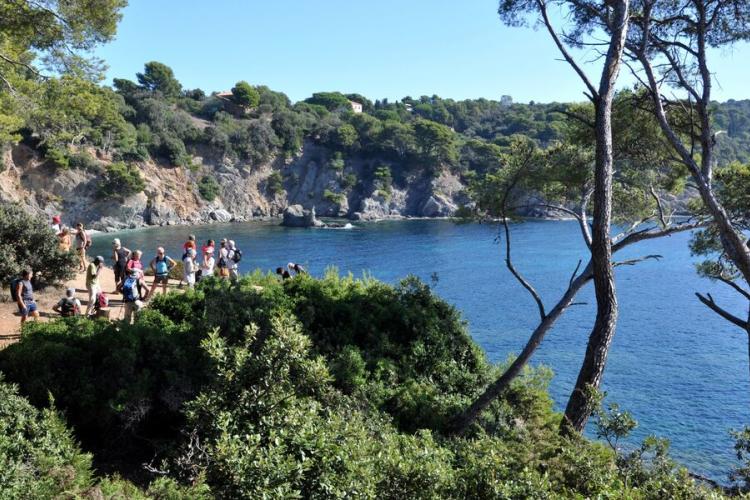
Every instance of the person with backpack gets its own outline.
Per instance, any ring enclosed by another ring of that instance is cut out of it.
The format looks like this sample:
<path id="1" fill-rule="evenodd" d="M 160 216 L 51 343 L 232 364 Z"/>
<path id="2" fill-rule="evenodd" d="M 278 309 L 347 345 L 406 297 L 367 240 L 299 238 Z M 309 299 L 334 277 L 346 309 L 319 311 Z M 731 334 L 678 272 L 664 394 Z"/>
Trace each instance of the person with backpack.
<path id="1" fill-rule="evenodd" d="M 305 268 L 299 264 L 291 262 L 287 263 L 287 268 L 289 272 L 290 273 L 294 272 L 296 276 L 297 275 L 306 274 L 307 272 Z"/>
<path id="2" fill-rule="evenodd" d="M 86 312 L 86 316 L 90 316 L 94 312 L 101 290 L 99 279 L 103 266 L 104 258 L 98 255 L 88 266 L 86 270 L 86 286 L 88 293 L 88 300 Z"/>
<path id="3" fill-rule="evenodd" d="M 126 267 L 131 254 L 130 250 L 122 245 L 119 239 L 115 238 L 112 243 L 112 254 L 113 268 L 115 280 L 115 288 L 116 290 L 120 288 L 126 276 Z"/>
<path id="4" fill-rule="evenodd" d="M 163 293 L 167 293 L 167 288 L 170 272 L 178 263 L 167 255 L 163 247 L 158 247 L 156 255 L 150 263 L 150 267 L 154 273 L 154 279 L 150 291 L 148 292 L 148 296 L 153 296 L 158 285 L 162 284 Z"/>
<path id="5" fill-rule="evenodd" d="M 79 272 L 84 272 L 87 268 L 88 262 L 86 258 L 86 252 L 91 246 L 92 242 L 82 223 L 79 221 L 76 225 L 75 242 L 76 240 L 76 250 L 79 260 Z"/>
<path id="6" fill-rule="evenodd" d="M 196 273 L 198 270 L 198 266 L 195 260 L 196 254 L 196 250 L 193 248 L 189 248 L 183 257 L 183 281 L 187 284 L 188 288 L 193 288 L 195 284 L 196 278 Z"/>
<path id="7" fill-rule="evenodd" d="M 23 325 L 29 316 L 33 317 L 36 321 L 39 317 L 38 307 L 34 299 L 33 293 L 33 289 L 31 281 L 33 274 L 32 270 L 27 269 L 22 271 L 21 275 L 11 282 L 11 297 L 17 304 L 21 318 L 21 324 Z"/>
<path id="8" fill-rule="evenodd" d="M 238 268 L 238 264 L 242 258 L 242 253 L 240 249 L 236 248 L 234 240 L 229 240 L 227 244 L 227 267 L 229 271 L 229 277 L 233 280 L 238 279 L 239 275 Z"/>
<path id="9" fill-rule="evenodd" d="M 228 243 L 226 238 L 224 238 L 220 241 L 219 258 L 217 264 L 216 264 L 219 271 L 219 276 L 224 279 L 230 277 L 228 253 Z"/>
<path id="10" fill-rule="evenodd" d="M 145 283 L 143 283 L 143 274 L 134 268 L 128 273 L 127 277 L 123 280 L 122 290 L 124 310 L 124 320 L 129 324 L 133 322 L 133 318 L 144 306 L 144 300 L 148 299 L 149 291 L 142 295 L 140 290 L 145 289 Z"/>
<path id="11" fill-rule="evenodd" d="M 79 316 L 81 313 L 81 303 L 75 296 L 76 288 L 68 288 L 66 291 L 66 296 L 61 299 L 58 303 L 53 306 L 53 311 L 57 312 L 63 317 L 68 317 Z"/>

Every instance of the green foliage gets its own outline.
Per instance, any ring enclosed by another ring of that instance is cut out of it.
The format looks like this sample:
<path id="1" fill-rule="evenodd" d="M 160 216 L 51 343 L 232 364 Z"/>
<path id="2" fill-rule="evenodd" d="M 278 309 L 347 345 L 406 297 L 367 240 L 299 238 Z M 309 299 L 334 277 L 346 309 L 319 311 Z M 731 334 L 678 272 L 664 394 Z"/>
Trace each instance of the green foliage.
<path id="1" fill-rule="evenodd" d="M 342 176 L 340 180 L 340 185 L 343 190 L 347 191 L 351 189 L 356 185 L 358 181 L 355 173 L 350 172 Z"/>
<path id="2" fill-rule="evenodd" d="M 384 498 L 693 498 L 707 495 L 668 459 L 664 442 L 651 440 L 624 458 L 616 459 L 612 451 L 581 438 L 566 441 L 557 432 L 559 421 L 547 392 L 550 370 L 528 368 L 486 413 L 468 438 L 451 438 L 441 435 L 448 421 L 503 368 L 492 368 L 468 335 L 457 311 L 413 277 L 394 287 L 369 279 L 357 280 L 330 272 L 320 281 L 304 275 L 284 282 L 258 273 L 234 282 L 210 278 L 184 294 L 158 295 L 133 325 L 75 318 L 28 325 L 21 341 L 0 352 L 0 368 L 38 407 L 48 406 L 50 393 L 97 462 L 126 474 L 149 460 L 168 474 L 143 492 L 117 480 L 103 480 L 95 487 L 106 496 L 110 491 L 137 498 L 147 495 L 175 498 L 345 497 Z M 618 434 L 623 425 L 607 425 Z"/>
<path id="3" fill-rule="evenodd" d="M 125 164 L 124 162 L 114 162 L 106 167 L 99 182 L 97 196 L 102 199 L 111 198 L 122 199 L 137 193 L 141 192 L 145 189 L 146 185 L 137 166 Z"/>
<path id="4" fill-rule="evenodd" d="M 414 122 L 414 132 L 416 142 L 423 160 L 430 161 L 440 164 L 454 164 L 457 160 L 457 153 L 455 141 L 455 134 L 446 126 L 429 120 L 419 119 Z"/>
<path id="5" fill-rule="evenodd" d="M 329 167 L 334 170 L 340 172 L 344 170 L 346 164 L 341 153 L 337 152 L 332 159 L 328 162 Z"/>
<path id="6" fill-rule="evenodd" d="M 175 77 L 172 69 L 163 63 L 152 61 L 144 64 L 144 72 L 136 75 L 139 83 L 145 90 L 152 92 L 159 92 L 166 97 L 177 97 L 181 91 L 181 85 Z"/>
<path id="7" fill-rule="evenodd" d="M 322 106 L 328 110 L 332 111 L 343 108 L 348 110 L 350 107 L 349 98 L 338 92 L 320 92 L 318 93 L 314 93 L 313 96 L 305 100 L 307 104 Z"/>
<path id="8" fill-rule="evenodd" d="M 234 100 L 240 105 L 249 108 L 257 107 L 260 101 L 260 95 L 258 91 L 245 81 L 238 81 L 231 90 Z"/>
<path id="9" fill-rule="evenodd" d="M 91 456 L 83 453 L 78 449 L 70 432 L 53 409 L 39 411 L 18 395 L 17 387 L 4 383 L 0 376 L 0 492 L 3 498 L 13 499 L 30 498 L 51 498 L 85 491 L 92 482 L 91 463 Z"/>
<path id="10" fill-rule="evenodd" d="M 273 171 L 269 176 L 267 181 L 269 189 L 272 194 L 276 194 L 280 193 L 284 190 L 283 183 L 283 177 L 279 171 Z"/>
<path id="11" fill-rule="evenodd" d="M 220 187 L 218 183 L 213 176 L 209 175 L 204 175 L 200 180 L 198 184 L 198 190 L 201 197 L 205 200 L 209 202 L 214 201 L 220 192 Z"/>
<path id="12" fill-rule="evenodd" d="M 10 204 L 0 203 L 0 253 L 3 257 L 0 261 L 0 282 L 5 286 L 24 269 L 31 269 L 35 274 L 34 280 L 36 284 L 41 286 L 66 280 L 73 276 L 75 267 L 75 258 L 72 254 L 60 252 L 58 248 L 58 240 L 54 233 L 47 227 L 47 223 L 29 214 L 22 209 Z"/>
<path id="13" fill-rule="evenodd" d="M 77 152 L 73 153 L 68 156 L 68 162 L 70 167 L 72 168 L 96 172 L 100 170 L 100 164 L 90 153 L 84 150 L 82 150 Z"/>
<path id="14" fill-rule="evenodd" d="M 323 198 L 333 204 L 341 204 L 346 197 L 341 193 L 334 192 L 328 189 L 324 189 Z"/>

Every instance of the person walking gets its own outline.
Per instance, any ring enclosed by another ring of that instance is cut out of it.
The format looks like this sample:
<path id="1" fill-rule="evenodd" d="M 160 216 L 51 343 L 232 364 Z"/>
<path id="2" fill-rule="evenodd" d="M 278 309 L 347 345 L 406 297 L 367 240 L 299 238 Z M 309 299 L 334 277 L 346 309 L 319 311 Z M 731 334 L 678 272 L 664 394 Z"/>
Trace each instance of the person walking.
<path id="1" fill-rule="evenodd" d="M 112 243 L 112 258 L 115 281 L 115 290 L 119 290 L 126 276 L 126 272 L 127 264 L 131 254 L 130 250 L 122 245 L 120 239 L 115 238 Z"/>
<path id="2" fill-rule="evenodd" d="M 136 269 L 132 269 L 129 274 L 124 278 L 122 288 L 124 311 L 124 321 L 131 325 L 133 318 L 144 306 L 144 301 L 149 297 L 149 291 L 141 296 L 141 290 L 146 288 L 143 279 L 143 274 Z"/>
<path id="3" fill-rule="evenodd" d="M 88 266 L 86 273 L 86 286 L 88 293 L 88 302 L 86 312 L 87 317 L 91 315 L 94 310 L 96 302 L 101 291 L 99 278 L 103 267 L 104 258 L 98 255 Z"/>
<path id="4" fill-rule="evenodd" d="M 167 255 L 163 247 L 158 247 L 156 255 L 150 262 L 149 266 L 154 273 L 154 280 L 147 296 L 151 297 L 153 296 L 158 285 L 162 285 L 163 294 L 167 292 L 167 288 L 170 272 L 178 263 Z"/>
<path id="5" fill-rule="evenodd" d="M 91 240 L 82 223 L 80 221 L 76 226 L 75 240 L 76 244 L 76 250 L 79 260 L 79 272 L 84 272 L 87 268 L 88 262 L 86 258 L 86 251 L 91 245 Z"/>
<path id="6" fill-rule="evenodd" d="M 188 288 L 193 288 L 195 284 L 196 278 L 196 273 L 198 269 L 196 262 L 196 252 L 194 248 L 189 248 L 186 252 L 183 258 L 183 281 L 187 284 Z"/>
<path id="7" fill-rule="evenodd" d="M 228 278 L 230 275 L 229 267 L 228 248 L 228 242 L 226 238 L 223 238 L 220 242 L 219 256 L 217 266 L 219 270 L 219 276 L 223 279 Z"/>
<path id="8" fill-rule="evenodd" d="M 21 318 L 21 324 L 23 325 L 29 316 L 33 317 L 36 321 L 39 317 L 38 307 L 34 299 L 31 280 L 34 272 L 29 269 L 24 269 L 19 277 L 11 282 L 11 293 L 12 299 L 16 301 Z"/>
<path id="9" fill-rule="evenodd" d="M 234 240 L 229 240 L 227 244 L 227 266 L 229 271 L 229 275 L 230 279 L 235 280 L 239 278 L 238 264 L 242 257 L 242 251 L 236 248 Z"/>
<path id="10" fill-rule="evenodd" d="M 66 295 L 58 303 L 53 306 L 53 310 L 61 315 L 61 317 L 68 317 L 79 316 L 81 313 L 81 303 L 75 296 L 76 289 L 71 287 L 66 290 Z"/>

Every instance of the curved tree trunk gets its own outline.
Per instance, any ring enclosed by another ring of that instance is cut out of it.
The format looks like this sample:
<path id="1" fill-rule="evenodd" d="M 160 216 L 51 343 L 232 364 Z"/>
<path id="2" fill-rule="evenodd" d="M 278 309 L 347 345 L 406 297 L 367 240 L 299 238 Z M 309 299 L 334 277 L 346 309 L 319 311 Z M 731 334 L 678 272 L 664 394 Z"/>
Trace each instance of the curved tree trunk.
<path id="1" fill-rule="evenodd" d="M 613 9 L 613 29 L 602 75 L 596 105 L 596 159 L 594 185 L 594 200 L 592 234 L 592 266 L 597 308 L 596 318 L 588 343 L 583 363 L 574 388 L 569 398 L 561 428 L 562 433 L 583 430 L 592 411 L 588 396 L 588 387 L 598 388 L 603 375 L 611 342 L 615 332 L 618 310 L 612 259 L 612 244 L 610 236 L 612 200 L 613 157 L 612 144 L 611 112 L 616 80 L 618 75 L 628 26 L 629 0 L 617 0 L 609 3 Z"/>
<path id="2" fill-rule="evenodd" d="M 533 332 L 523 350 L 500 377 L 494 382 L 462 413 L 454 420 L 449 431 L 454 434 L 463 434 L 477 418 L 510 384 L 519 374 L 523 368 L 528 362 L 543 340 L 546 334 L 564 312 L 573 302 L 576 295 L 584 285 L 592 279 L 591 262 L 589 262 L 581 274 L 571 281 L 570 285 L 553 309 L 546 315 Z"/>

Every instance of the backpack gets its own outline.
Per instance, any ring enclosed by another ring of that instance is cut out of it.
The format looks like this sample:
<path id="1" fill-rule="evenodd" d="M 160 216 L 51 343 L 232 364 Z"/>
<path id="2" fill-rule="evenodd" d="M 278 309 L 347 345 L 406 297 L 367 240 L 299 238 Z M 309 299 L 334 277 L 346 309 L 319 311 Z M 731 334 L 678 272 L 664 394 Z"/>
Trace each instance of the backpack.
<path id="1" fill-rule="evenodd" d="M 129 302 L 133 302 L 138 300 L 137 285 L 137 279 L 133 277 L 128 277 L 123 284 L 122 288 L 122 292 L 124 301 Z"/>
<path id="2" fill-rule="evenodd" d="M 100 292 L 97 296 L 97 305 L 98 309 L 100 309 L 107 308 L 109 304 L 108 298 L 106 294 L 104 292 Z"/>
<path id="3" fill-rule="evenodd" d="M 217 267 L 221 269 L 226 268 L 227 266 L 227 262 L 226 258 L 222 255 L 221 255 L 217 263 Z"/>
<path id="4" fill-rule="evenodd" d="M 76 306 L 75 299 L 64 298 L 61 305 L 60 310 L 61 316 L 65 317 L 69 317 L 74 316 Z"/>
<path id="5" fill-rule="evenodd" d="M 10 283 L 10 292 L 11 298 L 15 303 L 18 299 L 17 289 L 18 285 L 22 280 L 21 278 L 20 278 L 14 278 Z"/>
<path id="6" fill-rule="evenodd" d="M 240 262 L 242 258 L 242 254 L 241 250 L 234 248 L 233 253 L 231 258 L 234 263 L 236 263 Z"/>

